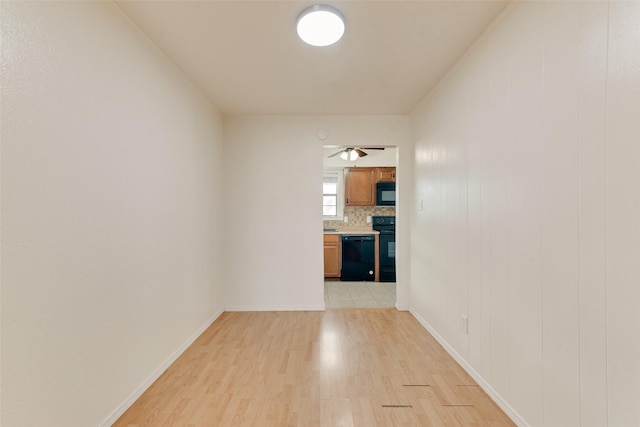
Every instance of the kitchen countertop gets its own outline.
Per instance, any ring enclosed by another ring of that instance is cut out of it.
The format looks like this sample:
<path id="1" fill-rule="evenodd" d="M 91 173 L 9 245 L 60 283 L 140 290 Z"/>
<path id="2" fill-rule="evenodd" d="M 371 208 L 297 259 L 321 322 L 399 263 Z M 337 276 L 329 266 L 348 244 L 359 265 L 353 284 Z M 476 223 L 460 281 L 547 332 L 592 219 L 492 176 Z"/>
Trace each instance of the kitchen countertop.
<path id="1" fill-rule="evenodd" d="M 324 234 L 341 234 L 339 235 L 348 234 L 371 234 L 375 235 L 380 234 L 379 231 L 372 230 L 371 228 L 361 227 L 339 227 L 335 228 L 324 228 Z"/>

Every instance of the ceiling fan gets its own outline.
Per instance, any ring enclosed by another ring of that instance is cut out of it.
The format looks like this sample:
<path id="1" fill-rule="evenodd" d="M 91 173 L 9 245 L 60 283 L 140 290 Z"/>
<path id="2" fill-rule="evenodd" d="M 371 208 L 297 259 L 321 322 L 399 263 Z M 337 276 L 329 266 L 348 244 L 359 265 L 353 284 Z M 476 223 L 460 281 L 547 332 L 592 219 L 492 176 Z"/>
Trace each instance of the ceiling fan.
<path id="1" fill-rule="evenodd" d="M 360 148 L 352 147 L 347 147 L 335 153 L 328 156 L 329 158 L 337 156 L 340 156 L 343 160 L 347 160 L 354 161 L 357 159 L 368 155 L 364 150 L 384 150 L 384 147 L 364 147 Z"/>

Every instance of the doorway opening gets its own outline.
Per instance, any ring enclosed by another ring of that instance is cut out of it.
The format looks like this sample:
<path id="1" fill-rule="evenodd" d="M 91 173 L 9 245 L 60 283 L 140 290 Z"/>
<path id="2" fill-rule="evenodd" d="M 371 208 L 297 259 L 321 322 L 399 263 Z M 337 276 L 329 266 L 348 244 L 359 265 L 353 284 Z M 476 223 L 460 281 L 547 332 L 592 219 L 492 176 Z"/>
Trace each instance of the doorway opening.
<path id="1" fill-rule="evenodd" d="M 395 230 L 396 208 L 395 204 L 396 176 L 398 161 L 398 148 L 394 146 L 354 148 L 355 147 L 323 146 L 324 295 L 326 308 L 383 308 L 396 306 L 396 267 Z M 365 156 L 353 155 L 354 151 L 364 152 Z"/>

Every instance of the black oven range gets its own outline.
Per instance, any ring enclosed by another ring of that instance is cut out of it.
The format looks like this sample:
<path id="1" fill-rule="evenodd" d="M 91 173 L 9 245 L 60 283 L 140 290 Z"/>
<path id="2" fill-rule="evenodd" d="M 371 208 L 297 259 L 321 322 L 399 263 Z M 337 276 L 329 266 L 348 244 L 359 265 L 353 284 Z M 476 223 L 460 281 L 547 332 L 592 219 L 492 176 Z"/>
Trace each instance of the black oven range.
<path id="1" fill-rule="evenodd" d="M 396 282 L 396 266 L 395 233 L 395 216 L 372 216 L 372 229 L 380 232 L 379 239 L 379 265 L 380 269 L 379 280 L 382 282 Z"/>

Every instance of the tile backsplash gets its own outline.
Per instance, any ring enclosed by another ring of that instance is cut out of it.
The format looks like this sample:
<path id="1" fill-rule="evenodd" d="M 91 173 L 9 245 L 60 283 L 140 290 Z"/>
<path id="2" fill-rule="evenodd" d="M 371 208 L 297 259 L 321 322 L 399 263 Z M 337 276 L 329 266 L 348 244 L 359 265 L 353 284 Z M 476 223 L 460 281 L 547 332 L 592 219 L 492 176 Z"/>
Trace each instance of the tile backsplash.
<path id="1" fill-rule="evenodd" d="M 395 207 L 391 207 L 387 206 L 383 207 L 373 206 L 368 207 L 344 207 L 344 216 L 348 217 L 348 223 L 346 223 L 341 220 L 324 220 L 324 228 L 339 227 L 370 227 L 372 223 L 366 223 L 367 216 L 395 216 Z"/>

